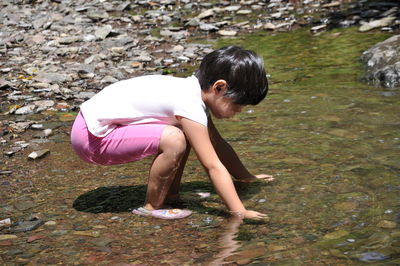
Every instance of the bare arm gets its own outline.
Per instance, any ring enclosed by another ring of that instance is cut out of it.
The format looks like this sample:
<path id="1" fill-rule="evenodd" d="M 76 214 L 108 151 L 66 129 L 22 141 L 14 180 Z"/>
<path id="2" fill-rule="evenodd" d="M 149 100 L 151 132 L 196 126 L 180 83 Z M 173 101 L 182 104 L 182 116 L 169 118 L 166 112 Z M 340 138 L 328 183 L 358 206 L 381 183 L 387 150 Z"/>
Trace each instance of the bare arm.
<path id="1" fill-rule="evenodd" d="M 266 215 L 257 212 L 246 210 L 238 196 L 230 175 L 228 171 L 220 160 L 211 142 L 207 128 L 200 124 L 191 120 L 181 117 L 179 117 L 181 124 L 186 135 L 198 158 L 208 174 L 217 192 L 231 212 L 240 214 L 248 218 L 260 218 Z"/>
<path id="2" fill-rule="evenodd" d="M 246 181 L 254 179 L 265 179 L 268 181 L 272 181 L 273 177 L 269 175 L 261 175 L 255 176 L 250 173 L 243 164 L 237 154 L 234 150 L 229 143 L 228 143 L 223 139 L 210 118 L 209 117 L 208 127 L 211 140 L 214 147 L 218 156 L 231 175 L 237 179 Z"/>

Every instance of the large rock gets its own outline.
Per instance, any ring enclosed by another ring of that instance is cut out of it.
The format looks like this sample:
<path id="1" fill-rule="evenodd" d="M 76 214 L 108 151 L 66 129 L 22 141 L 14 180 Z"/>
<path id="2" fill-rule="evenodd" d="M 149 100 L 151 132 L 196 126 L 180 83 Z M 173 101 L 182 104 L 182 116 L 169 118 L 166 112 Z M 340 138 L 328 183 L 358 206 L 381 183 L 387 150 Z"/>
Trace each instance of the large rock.
<path id="1" fill-rule="evenodd" d="M 390 25 L 395 21 L 396 17 L 386 17 L 378 20 L 374 20 L 370 22 L 363 24 L 359 29 L 360 32 L 365 32 L 376 28 L 380 28 L 385 27 Z"/>
<path id="2" fill-rule="evenodd" d="M 400 87 L 400 35 L 395 35 L 384 41 L 377 44 L 369 49 L 363 53 L 361 57 L 362 61 L 366 64 L 366 79 L 374 84 L 389 88 Z"/>

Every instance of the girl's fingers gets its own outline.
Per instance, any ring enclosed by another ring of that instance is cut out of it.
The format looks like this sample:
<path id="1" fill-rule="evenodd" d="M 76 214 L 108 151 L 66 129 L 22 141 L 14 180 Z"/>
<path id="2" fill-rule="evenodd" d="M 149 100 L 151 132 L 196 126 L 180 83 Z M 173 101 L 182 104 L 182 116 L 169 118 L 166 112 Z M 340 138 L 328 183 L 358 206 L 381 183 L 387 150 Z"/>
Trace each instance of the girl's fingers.
<path id="1" fill-rule="evenodd" d="M 260 174 L 261 175 L 256 175 L 257 180 L 258 179 L 262 179 L 270 182 L 275 180 L 275 179 L 272 175 Z"/>

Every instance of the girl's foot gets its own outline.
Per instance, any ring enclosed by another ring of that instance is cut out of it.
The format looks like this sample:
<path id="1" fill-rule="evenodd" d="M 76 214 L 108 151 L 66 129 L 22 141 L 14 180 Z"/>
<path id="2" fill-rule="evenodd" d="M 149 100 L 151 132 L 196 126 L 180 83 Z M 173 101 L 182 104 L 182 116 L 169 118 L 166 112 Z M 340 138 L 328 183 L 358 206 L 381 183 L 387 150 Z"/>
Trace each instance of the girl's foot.
<path id="1" fill-rule="evenodd" d="M 142 207 L 135 209 L 131 213 L 143 216 L 150 216 L 155 218 L 166 219 L 179 219 L 187 217 L 193 213 L 189 210 L 177 209 L 167 209 L 149 210 Z"/>

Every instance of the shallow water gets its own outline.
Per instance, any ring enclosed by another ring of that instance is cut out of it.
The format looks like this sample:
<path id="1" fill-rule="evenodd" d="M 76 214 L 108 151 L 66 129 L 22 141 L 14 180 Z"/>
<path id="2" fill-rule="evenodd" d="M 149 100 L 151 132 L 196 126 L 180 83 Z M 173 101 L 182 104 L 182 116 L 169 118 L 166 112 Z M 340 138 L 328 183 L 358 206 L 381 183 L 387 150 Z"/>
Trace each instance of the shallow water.
<path id="1" fill-rule="evenodd" d="M 130 210 L 141 205 L 144 199 L 147 173 L 151 158 L 129 165 L 111 167 L 93 166 L 80 161 L 72 152 L 68 137 L 71 114 L 46 113 L 42 115 L 43 125 L 54 127 L 55 134 L 48 142 L 37 144 L 41 148 L 48 148 L 52 151 L 46 158 L 36 161 L 26 161 L 28 150 L 5 161 L 4 169 L 13 170 L 13 175 L 1 177 L 0 220 L 10 217 L 14 222 L 24 220 L 33 215 L 44 221 L 54 221 L 29 232 L 16 234 L 16 239 L 0 241 L 0 262 L 7 265 L 22 264 L 82 264 L 113 265 L 117 264 L 176 265 L 192 264 L 215 265 L 221 264 L 326 265 L 361 264 L 365 262 L 399 263 L 400 243 L 400 178 L 399 93 L 382 94 L 383 89 L 375 88 L 360 82 L 362 70 L 359 60 L 360 52 L 389 36 L 378 32 L 358 34 L 353 28 L 341 31 L 330 31 L 314 37 L 306 30 L 278 34 L 260 33 L 235 39 L 219 40 L 215 45 L 237 44 L 253 49 L 263 56 L 270 76 L 270 95 L 258 106 L 247 107 L 243 113 L 230 120 L 215 121 L 222 134 L 229 140 L 252 172 L 272 174 L 277 178 L 275 183 L 237 184 L 241 197 L 248 208 L 268 213 L 271 219 L 267 222 L 246 221 L 242 223 L 227 219 L 224 206 L 215 194 L 201 167 L 192 153 L 186 169 L 182 193 L 188 208 L 195 212 L 190 218 L 176 221 L 164 221 L 131 215 Z M 211 192 L 211 197 L 201 198 L 199 192 Z"/>

